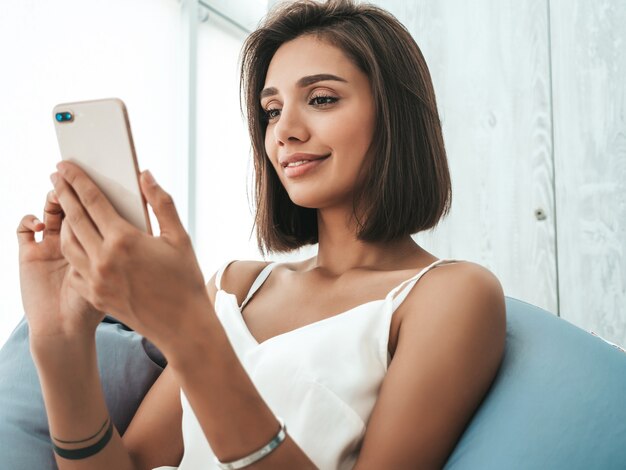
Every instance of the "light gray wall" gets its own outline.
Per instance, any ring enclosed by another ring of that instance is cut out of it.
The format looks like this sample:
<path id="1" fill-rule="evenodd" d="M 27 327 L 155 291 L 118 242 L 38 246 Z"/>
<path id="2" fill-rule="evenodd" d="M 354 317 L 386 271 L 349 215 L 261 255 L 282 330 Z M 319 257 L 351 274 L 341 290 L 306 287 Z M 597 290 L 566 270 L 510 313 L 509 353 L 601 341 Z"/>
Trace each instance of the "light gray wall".
<path id="1" fill-rule="evenodd" d="M 626 344 L 626 3 L 622 0 L 584 1 L 552 0 L 550 4 L 554 117 L 554 138 L 558 227 L 558 250 L 559 284 L 562 316 L 621 344 Z"/>
<path id="2" fill-rule="evenodd" d="M 506 294 L 540 306 L 614 342 L 626 345 L 626 27 L 626 2 L 615 0 L 596 1 L 574 0 L 483 0 L 470 2 L 459 0 L 381 0 L 373 2 L 392 12 L 411 32 L 423 52 L 431 72 L 440 110 L 453 181 L 453 204 L 450 216 L 433 231 L 415 237 L 439 257 L 454 257 L 475 261 L 491 269 L 502 281 Z"/>

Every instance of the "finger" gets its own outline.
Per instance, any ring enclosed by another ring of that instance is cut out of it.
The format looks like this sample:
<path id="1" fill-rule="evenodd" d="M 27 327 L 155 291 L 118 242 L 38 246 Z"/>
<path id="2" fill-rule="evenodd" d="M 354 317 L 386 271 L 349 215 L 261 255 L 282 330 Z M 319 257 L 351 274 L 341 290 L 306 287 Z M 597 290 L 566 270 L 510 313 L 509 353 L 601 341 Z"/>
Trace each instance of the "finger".
<path id="1" fill-rule="evenodd" d="M 57 167 L 62 176 L 70 185 L 98 230 L 103 235 L 117 224 L 125 223 L 124 219 L 120 216 L 110 202 L 88 175 L 77 165 L 67 162 L 60 162 Z"/>
<path id="2" fill-rule="evenodd" d="M 88 273 L 90 264 L 88 255 L 73 232 L 71 225 L 64 223 L 61 228 L 61 252 L 70 265 L 80 273 Z"/>
<path id="3" fill-rule="evenodd" d="M 54 191 L 50 191 L 47 196 L 44 208 L 44 221 L 45 227 L 43 235 L 45 237 L 50 234 L 59 234 L 63 217 L 63 211 L 56 196 Z"/>
<path id="4" fill-rule="evenodd" d="M 147 201 L 153 209 L 160 228 L 160 235 L 177 239 L 187 234 L 178 215 L 173 199 L 167 192 L 165 192 L 155 180 L 150 172 L 147 170 L 141 173 L 140 181 L 143 193 Z"/>
<path id="5" fill-rule="evenodd" d="M 42 229 L 43 223 L 33 215 L 25 215 L 21 220 L 16 232 L 17 234 L 19 247 L 20 246 L 35 242 L 35 238 L 34 233 Z"/>
<path id="6" fill-rule="evenodd" d="M 72 188 L 66 180 L 56 172 L 51 175 L 57 197 L 65 214 L 64 223 L 69 223 L 75 235 L 84 249 L 91 253 L 97 253 L 102 243 L 102 237 Z"/>

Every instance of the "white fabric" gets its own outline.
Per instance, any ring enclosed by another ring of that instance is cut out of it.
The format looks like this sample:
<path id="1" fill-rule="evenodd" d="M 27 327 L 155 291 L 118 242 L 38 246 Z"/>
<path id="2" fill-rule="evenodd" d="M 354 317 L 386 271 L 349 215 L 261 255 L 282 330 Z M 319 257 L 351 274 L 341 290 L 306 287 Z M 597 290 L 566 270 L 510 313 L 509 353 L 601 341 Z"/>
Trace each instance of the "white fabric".
<path id="1" fill-rule="evenodd" d="M 385 298 L 365 303 L 341 313 L 258 343 L 248 329 L 241 314 L 242 309 L 278 263 L 271 263 L 259 274 L 242 305 L 238 307 L 236 296 L 221 289 L 221 275 L 232 260 L 225 264 L 217 273 L 215 310 L 239 358 L 264 400 L 276 415 L 284 419 L 289 435 L 321 470 L 349 469 L 354 466 L 370 415 L 389 364 L 388 340 L 392 315 L 421 276 L 437 265 L 457 260 L 440 259 L 390 291 Z M 183 407 L 183 423 L 184 455 L 179 467 L 160 467 L 152 470 L 194 470 L 215 469 L 214 455 L 181 388 L 181 399 Z"/>

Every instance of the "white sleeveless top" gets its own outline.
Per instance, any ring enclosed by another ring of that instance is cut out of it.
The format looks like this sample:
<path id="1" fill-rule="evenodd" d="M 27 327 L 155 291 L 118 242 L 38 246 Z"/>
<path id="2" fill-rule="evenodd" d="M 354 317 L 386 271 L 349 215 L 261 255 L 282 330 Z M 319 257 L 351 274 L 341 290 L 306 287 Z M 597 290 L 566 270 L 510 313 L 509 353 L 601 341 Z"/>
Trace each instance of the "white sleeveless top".
<path id="1" fill-rule="evenodd" d="M 428 271 L 438 265 L 458 261 L 440 258 L 390 291 L 385 298 L 368 302 L 328 318 L 323 319 L 258 343 L 246 326 L 241 311 L 278 263 L 274 262 L 266 266 L 257 277 L 242 305 L 238 307 L 236 296 L 221 289 L 220 285 L 223 272 L 232 261 L 225 263 L 216 274 L 216 293 L 215 310 L 238 357 L 261 395 L 275 415 L 283 418 L 289 435 L 321 470 L 350 469 L 356 462 L 367 424 L 389 364 L 388 341 L 392 315 L 418 280 Z M 181 388 L 181 399 L 183 410 L 182 426 L 184 446 L 184 455 L 179 467 L 162 466 L 152 470 L 196 470 L 215 469 L 214 455 L 186 397 Z"/>

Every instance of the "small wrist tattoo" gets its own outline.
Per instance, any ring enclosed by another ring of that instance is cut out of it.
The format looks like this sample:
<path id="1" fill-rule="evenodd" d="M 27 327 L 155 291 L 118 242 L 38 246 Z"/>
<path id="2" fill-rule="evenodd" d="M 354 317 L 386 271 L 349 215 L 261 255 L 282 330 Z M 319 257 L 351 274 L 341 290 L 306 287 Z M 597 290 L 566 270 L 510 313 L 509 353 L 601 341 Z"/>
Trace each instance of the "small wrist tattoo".
<path id="1" fill-rule="evenodd" d="M 109 420 L 108 416 L 107 418 L 99 430 L 93 435 L 84 439 L 80 440 L 62 440 L 53 436 L 51 436 L 54 440 L 60 443 L 69 444 L 75 444 L 79 443 L 86 442 L 93 439 L 99 435 L 105 428 L 109 421 Z"/>

